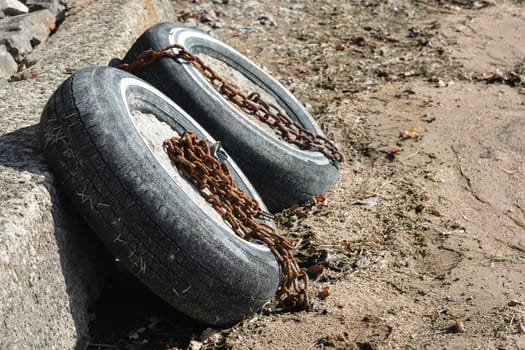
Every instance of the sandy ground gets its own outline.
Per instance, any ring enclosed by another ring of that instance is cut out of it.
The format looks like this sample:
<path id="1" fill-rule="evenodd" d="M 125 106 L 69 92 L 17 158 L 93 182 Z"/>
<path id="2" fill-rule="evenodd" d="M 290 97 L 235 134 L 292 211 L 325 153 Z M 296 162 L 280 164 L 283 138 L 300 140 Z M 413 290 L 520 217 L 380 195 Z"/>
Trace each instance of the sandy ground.
<path id="1" fill-rule="evenodd" d="M 109 334 L 100 314 L 93 343 L 114 344 L 127 349 L 185 349 L 189 345 L 211 349 L 316 349 L 525 349 L 525 184 L 523 167 L 525 146 L 525 81 L 525 39 L 525 4 L 521 1 L 380 1 L 308 0 L 283 2 L 232 1 L 225 3 L 174 1 L 177 12 L 213 9 L 224 27 L 215 30 L 206 24 L 197 24 L 261 64 L 306 103 L 327 134 L 339 144 L 348 160 L 342 164 L 340 181 L 327 195 L 328 203 L 280 214 L 281 233 L 299 242 L 297 255 L 303 267 L 319 264 L 325 269 L 310 286 L 313 306 L 309 312 L 261 314 L 208 338 L 204 325 L 196 324 L 178 314 L 161 315 L 152 308 L 142 314 L 151 316 Z M 317 295 L 326 286 L 331 294 L 323 299 Z M 140 300 L 154 300 L 145 293 Z"/>

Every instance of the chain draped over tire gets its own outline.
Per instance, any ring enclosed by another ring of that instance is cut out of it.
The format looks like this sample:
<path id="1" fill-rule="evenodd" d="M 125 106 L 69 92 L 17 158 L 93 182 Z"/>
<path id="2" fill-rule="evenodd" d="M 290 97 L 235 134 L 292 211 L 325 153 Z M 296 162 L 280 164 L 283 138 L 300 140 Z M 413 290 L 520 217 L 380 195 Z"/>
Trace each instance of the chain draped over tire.
<path id="1" fill-rule="evenodd" d="M 209 140 L 199 140 L 195 134 L 187 131 L 180 137 L 174 137 L 163 142 L 170 158 L 184 175 L 197 187 L 202 195 L 224 219 L 238 236 L 247 240 L 252 239 L 262 241 L 269 247 L 281 266 L 284 276 L 275 296 L 282 305 L 292 309 L 306 308 L 308 304 L 307 290 L 308 286 L 308 275 L 299 267 L 292 253 L 293 244 L 279 235 L 273 228 L 258 221 L 257 217 L 268 215 L 261 210 L 256 200 L 251 199 L 236 186 L 225 163 L 220 161 L 211 154 Z M 150 49 L 143 52 L 132 63 L 122 64 L 116 67 L 132 73 L 137 69 L 147 67 L 163 57 L 188 61 L 199 71 L 218 92 L 227 97 L 229 101 L 245 112 L 254 116 L 277 132 L 285 141 L 303 149 L 318 151 L 331 160 L 341 162 L 345 158 L 333 142 L 320 135 L 316 135 L 306 130 L 283 113 L 278 107 L 263 100 L 258 92 L 245 93 L 217 73 L 199 58 L 188 51 L 182 45 L 176 44 L 157 50 Z"/>
<path id="2" fill-rule="evenodd" d="M 187 131 L 180 137 L 174 137 L 164 141 L 164 146 L 170 158 L 174 162 L 181 173 L 199 189 L 200 193 L 224 219 L 231 227 L 237 236 L 247 240 L 258 240 L 263 242 L 269 247 L 281 266 L 284 276 L 276 294 L 277 300 L 283 305 L 291 309 L 301 309 L 307 307 L 308 303 L 307 289 L 308 285 L 308 276 L 298 265 L 292 253 L 293 244 L 281 236 L 271 227 L 258 221 L 257 218 L 271 215 L 261 210 L 257 201 L 247 196 L 235 183 L 225 162 L 221 162 L 212 154 L 210 143 L 207 139 L 199 140 L 196 134 Z"/>
<path id="3" fill-rule="evenodd" d="M 320 135 L 316 135 L 304 129 L 297 123 L 282 113 L 278 107 L 263 100 L 257 92 L 247 93 L 242 91 L 228 81 L 207 65 L 197 56 L 186 50 L 182 45 L 176 44 L 157 50 L 150 49 L 143 52 L 133 62 L 126 64 L 122 64 L 116 67 L 131 73 L 137 69 L 149 66 L 155 62 L 160 58 L 167 57 L 174 59 L 182 59 L 191 63 L 209 82 L 217 91 L 228 98 L 230 102 L 242 109 L 244 111 L 256 117 L 262 122 L 268 125 L 274 130 L 287 142 L 295 145 L 301 149 L 306 149 L 318 151 L 331 160 L 340 162 L 344 160 L 344 156 L 337 148 L 333 142 L 326 138 Z"/>

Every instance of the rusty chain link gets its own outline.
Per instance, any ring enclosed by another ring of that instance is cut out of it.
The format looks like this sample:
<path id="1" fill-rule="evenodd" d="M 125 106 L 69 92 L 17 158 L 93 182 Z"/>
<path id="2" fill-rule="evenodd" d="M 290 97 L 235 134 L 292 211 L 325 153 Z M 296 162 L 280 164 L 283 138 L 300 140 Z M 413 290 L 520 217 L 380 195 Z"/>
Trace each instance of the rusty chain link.
<path id="1" fill-rule="evenodd" d="M 271 227 L 257 220 L 257 217 L 263 217 L 269 215 L 261 210 L 258 202 L 254 199 L 250 198 L 236 185 L 228 167 L 225 162 L 221 162 L 211 154 L 210 142 L 206 139 L 200 140 L 195 133 L 185 131 L 181 137 L 173 137 L 164 141 L 164 146 L 170 158 L 177 166 L 181 173 L 199 189 L 200 193 L 229 224 L 237 236 L 247 240 L 254 239 L 264 242 L 270 249 L 278 261 L 282 269 L 284 277 L 276 293 L 277 300 L 283 305 L 292 309 L 301 309 L 307 307 L 308 301 L 307 291 L 308 285 L 308 278 L 306 272 L 299 267 L 292 253 L 293 247 L 291 242 L 282 237 Z"/>
<path id="2" fill-rule="evenodd" d="M 296 122 L 281 112 L 280 108 L 263 100 L 258 92 L 247 93 L 242 91 L 228 81 L 207 65 L 197 56 L 189 52 L 182 45 L 176 44 L 157 50 L 150 49 L 143 52 L 133 62 L 117 66 L 117 68 L 130 72 L 132 72 L 139 68 L 150 66 L 160 58 L 165 57 L 176 59 L 182 59 L 191 63 L 208 81 L 217 91 L 228 98 L 230 102 L 237 106 L 245 112 L 257 117 L 260 121 L 268 125 L 274 130 L 287 142 L 295 145 L 301 149 L 307 149 L 319 151 L 329 159 L 340 162 L 344 160 L 344 156 L 337 148 L 333 142 L 323 136 L 314 134 L 306 130 Z M 176 53 L 174 49 L 178 50 Z"/>

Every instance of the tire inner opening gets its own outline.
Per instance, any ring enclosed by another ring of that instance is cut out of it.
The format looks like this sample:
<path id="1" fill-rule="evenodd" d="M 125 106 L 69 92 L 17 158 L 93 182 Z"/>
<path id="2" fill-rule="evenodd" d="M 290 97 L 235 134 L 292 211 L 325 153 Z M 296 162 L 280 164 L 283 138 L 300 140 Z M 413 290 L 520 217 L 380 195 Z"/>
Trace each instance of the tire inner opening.
<path id="1" fill-rule="evenodd" d="M 183 177 L 164 150 L 163 145 L 163 141 L 174 136 L 179 136 L 179 133 L 173 129 L 165 122 L 158 119 L 156 115 L 135 109 L 131 111 L 131 118 L 141 137 L 155 157 L 173 181 L 183 190 L 185 194 L 215 222 L 221 226 L 238 239 L 260 249 L 269 249 L 263 242 L 256 240 L 244 240 L 236 235 L 228 222 L 222 218 L 212 206 L 201 195 L 197 187 Z M 261 222 L 272 226 L 273 223 L 260 218 Z"/>
<path id="2" fill-rule="evenodd" d="M 285 109 L 280 106 L 277 99 L 252 81 L 242 73 L 221 60 L 204 53 L 199 53 L 198 56 L 204 63 L 214 70 L 221 76 L 244 92 L 249 93 L 256 92 L 260 94 L 262 100 L 279 108 L 282 114 L 289 117 Z M 226 98 L 231 105 L 242 114 L 246 116 L 254 123 L 270 134 L 282 139 L 278 132 L 265 123 L 261 121 L 253 115 L 244 111 Z M 290 144 L 294 147 L 297 146 Z"/>
<path id="3" fill-rule="evenodd" d="M 182 176 L 165 151 L 163 145 L 163 141 L 179 134 L 166 123 L 158 119 L 154 114 L 142 112 L 134 109 L 131 113 L 131 117 L 141 136 L 151 152 L 170 177 L 184 192 L 195 203 L 211 218 L 233 234 L 234 234 L 230 226 L 215 210 L 200 194 L 196 187 Z"/>

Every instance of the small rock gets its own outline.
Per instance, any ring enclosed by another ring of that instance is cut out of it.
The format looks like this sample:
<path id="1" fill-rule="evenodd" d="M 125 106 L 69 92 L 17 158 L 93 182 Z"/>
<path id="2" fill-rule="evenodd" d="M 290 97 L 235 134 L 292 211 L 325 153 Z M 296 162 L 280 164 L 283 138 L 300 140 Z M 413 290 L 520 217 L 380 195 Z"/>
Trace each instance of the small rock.
<path id="1" fill-rule="evenodd" d="M 47 9 L 51 11 L 56 13 L 64 8 L 64 6 L 62 5 L 60 0 L 25 0 L 24 2 L 31 12 L 34 11 L 43 9 Z"/>
<path id="2" fill-rule="evenodd" d="M 524 305 L 524 303 L 520 301 L 514 300 L 515 299 L 511 300 L 508 304 L 508 306 L 512 306 L 511 307 Z"/>
<path id="3" fill-rule="evenodd" d="M 490 6 L 494 6 L 495 4 L 492 2 L 484 0 L 480 1 L 474 1 L 472 5 L 470 6 L 475 9 L 479 9 Z"/>
<path id="4" fill-rule="evenodd" d="M 217 15 L 214 10 L 210 9 L 205 9 L 201 11 L 199 15 L 199 21 L 203 23 L 208 23 L 213 22 L 217 20 Z"/>
<path id="5" fill-rule="evenodd" d="M 263 314 L 268 315 L 281 312 L 285 309 L 278 307 L 278 305 L 274 303 L 266 303 L 262 308 L 262 310 Z"/>
<path id="6" fill-rule="evenodd" d="M 245 9 L 252 8 L 258 5 L 257 1 L 255 1 L 251 0 L 253 1 L 248 1 L 244 6 Z"/>
<path id="7" fill-rule="evenodd" d="M 211 328 L 206 328 L 201 334 L 198 339 L 204 344 L 214 344 L 221 340 L 222 336 L 221 332 L 215 329 Z"/>
<path id="8" fill-rule="evenodd" d="M 447 83 L 446 83 L 442 80 L 438 80 L 437 84 L 436 82 L 436 87 L 441 88 L 447 87 Z"/>
<path id="9" fill-rule="evenodd" d="M 271 16 L 267 15 L 264 15 L 257 18 L 257 21 L 262 25 L 276 26 L 277 24 Z"/>
<path id="10" fill-rule="evenodd" d="M 215 21 L 211 23 L 211 27 L 214 29 L 219 29 L 224 27 L 223 23 L 219 21 Z"/>
<path id="11" fill-rule="evenodd" d="M 307 268 L 307 270 L 306 270 L 308 274 L 311 278 L 317 278 L 324 270 L 324 269 L 323 265 L 318 264 L 314 264 Z"/>
<path id="12" fill-rule="evenodd" d="M 26 70 L 19 72 L 12 75 L 8 80 L 9 82 L 13 82 L 31 79 L 39 74 Z"/>
<path id="13" fill-rule="evenodd" d="M 330 294 L 329 287 L 326 286 L 322 288 L 321 291 L 318 292 L 318 298 L 322 300 L 326 299 Z"/>
<path id="14" fill-rule="evenodd" d="M 14 16 L 28 13 L 29 11 L 28 7 L 21 2 L 16 0 L 0 0 L 0 7 L 3 13 L 7 16 Z"/>
<path id="15" fill-rule="evenodd" d="M 455 333 L 463 333 L 465 330 L 463 322 L 460 320 L 456 320 L 454 325 L 451 327 L 451 331 Z"/>
<path id="16" fill-rule="evenodd" d="M 406 130 L 401 132 L 400 131 L 399 138 L 403 140 L 410 139 L 418 139 L 422 136 L 422 132 L 416 128 L 411 128 L 410 130 Z"/>
<path id="17" fill-rule="evenodd" d="M 430 114 L 426 114 L 423 116 L 423 120 L 428 123 L 430 123 L 436 120 L 435 116 L 429 115 Z"/>
<path id="18" fill-rule="evenodd" d="M 323 347 L 334 347 L 335 345 L 331 337 L 330 336 L 326 336 L 326 337 L 321 338 L 316 341 L 316 345 L 319 345 Z"/>
<path id="19" fill-rule="evenodd" d="M 352 204 L 355 205 L 360 205 L 367 208 L 371 208 L 375 206 L 380 202 L 380 198 L 376 196 L 372 197 L 371 197 L 354 201 Z"/>
<path id="20" fill-rule="evenodd" d="M 198 350 L 202 349 L 203 345 L 200 341 L 191 340 L 188 346 L 188 350 Z"/>
<path id="21" fill-rule="evenodd" d="M 13 57 L 8 52 L 5 46 L 6 45 L 0 45 L 0 79 L 6 79 L 10 77 L 18 71 L 18 66 Z"/>
<path id="22" fill-rule="evenodd" d="M 32 51 L 31 38 L 26 32 L 22 31 L 12 30 L 14 31 L 6 31 L 6 33 L 0 30 L 0 35 L 2 36 L 0 40 L 0 44 L 4 45 L 9 53 L 12 55 L 16 62 L 21 62 L 26 55 Z"/>

